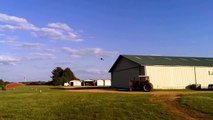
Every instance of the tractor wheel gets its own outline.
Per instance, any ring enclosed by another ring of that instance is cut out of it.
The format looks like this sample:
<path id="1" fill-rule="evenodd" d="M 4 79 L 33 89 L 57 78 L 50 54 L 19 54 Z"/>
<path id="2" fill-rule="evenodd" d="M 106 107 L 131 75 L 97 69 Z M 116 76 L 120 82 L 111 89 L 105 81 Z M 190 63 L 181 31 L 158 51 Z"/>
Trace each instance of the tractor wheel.
<path id="1" fill-rule="evenodd" d="M 143 90 L 146 92 L 150 92 L 152 89 L 152 84 L 151 83 L 147 83 L 143 86 Z"/>

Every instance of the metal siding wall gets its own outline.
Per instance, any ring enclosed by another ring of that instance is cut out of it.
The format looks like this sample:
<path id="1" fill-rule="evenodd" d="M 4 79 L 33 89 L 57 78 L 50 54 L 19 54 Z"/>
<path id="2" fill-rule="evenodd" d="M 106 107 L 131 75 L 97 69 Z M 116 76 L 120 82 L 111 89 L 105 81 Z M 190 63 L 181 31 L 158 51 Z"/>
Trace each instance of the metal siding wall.
<path id="1" fill-rule="evenodd" d="M 209 70 L 213 70 L 213 67 L 196 67 L 195 70 L 196 70 L 196 74 L 197 84 L 201 84 L 202 89 L 203 88 L 207 88 L 208 86 L 208 84 L 213 84 L 213 75 L 209 75 Z"/>
<path id="2" fill-rule="evenodd" d="M 181 89 L 185 88 L 191 84 L 195 84 L 195 80 L 194 67 L 178 66 L 174 67 L 172 67 L 173 71 L 173 78 L 172 76 L 173 83 L 172 85 L 174 89 Z"/>
<path id="3" fill-rule="evenodd" d="M 130 69 L 121 71 L 113 72 L 112 75 L 112 82 L 111 80 L 112 84 L 112 87 L 129 88 L 129 81 L 135 78 L 136 79 L 138 79 L 139 72 L 139 68 L 132 68 L 134 69 Z"/>
<path id="4" fill-rule="evenodd" d="M 73 86 L 81 86 L 81 82 L 79 81 L 73 81 Z"/>
<path id="5" fill-rule="evenodd" d="M 195 80 L 194 69 L 193 67 L 175 66 L 146 66 L 146 76 L 147 74 L 150 78 L 150 81 L 153 85 L 154 88 L 165 89 L 182 89 L 191 84 L 195 84 Z"/>

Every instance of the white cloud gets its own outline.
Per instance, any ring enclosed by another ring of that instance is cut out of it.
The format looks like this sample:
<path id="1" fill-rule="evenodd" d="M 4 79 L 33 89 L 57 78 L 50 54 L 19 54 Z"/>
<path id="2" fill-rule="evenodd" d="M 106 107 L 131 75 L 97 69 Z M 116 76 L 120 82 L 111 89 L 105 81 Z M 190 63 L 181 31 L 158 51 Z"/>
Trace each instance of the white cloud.
<path id="1" fill-rule="evenodd" d="M 39 48 L 43 46 L 43 44 L 39 43 L 20 43 L 15 45 L 16 47 L 25 48 Z"/>
<path id="2" fill-rule="evenodd" d="M 16 63 L 20 61 L 20 59 L 10 56 L 0 55 L 0 64 L 9 65 L 16 65 Z"/>
<path id="3" fill-rule="evenodd" d="M 15 42 L 16 38 L 14 37 L 9 36 L 11 37 L 9 37 L 5 35 L 1 38 L 0 43 L 5 44 L 13 44 Z M 6 37 L 5 38 L 5 36 L 6 36 Z"/>
<path id="4" fill-rule="evenodd" d="M 47 48 L 42 50 L 49 53 L 54 53 L 58 51 L 56 49 L 48 48 Z"/>
<path id="5" fill-rule="evenodd" d="M 43 38 L 55 40 L 66 40 L 73 41 L 77 42 L 82 41 L 82 40 L 77 33 L 78 32 L 76 32 L 70 27 L 66 24 L 62 23 L 49 23 L 47 26 L 47 27 L 40 28 L 39 31 L 35 32 L 32 32 L 32 35 L 35 37 L 39 38 Z"/>
<path id="6" fill-rule="evenodd" d="M 10 15 L 0 13 L 0 22 L 4 23 L 8 23 L 4 25 L 0 25 L 0 29 L 3 30 L 13 30 L 11 31 L 18 30 L 37 30 L 37 29 L 33 24 L 29 23 L 26 19 L 14 16 L 8 16 Z"/>
<path id="7" fill-rule="evenodd" d="M 0 30 L 3 31 L 13 31 L 18 29 L 18 27 L 16 26 L 10 25 L 6 24 L 8 25 L 0 25 Z"/>
<path id="8" fill-rule="evenodd" d="M 48 23 L 46 27 L 37 27 L 31 23 L 29 23 L 26 19 L 14 16 L 10 16 L 5 14 L 0 13 L 0 22 L 4 24 L 0 24 L 0 31 L 10 31 L 23 30 L 31 32 L 31 33 L 33 37 L 49 39 L 54 40 L 66 40 L 73 41 L 77 42 L 82 41 L 82 40 L 78 34 L 78 33 L 73 30 L 70 26 L 64 23 L 57 22 L 55 23 Z"/>
<path id="9" fill-rule="evenodd" d="M 3 36 L 1 41 L 0 39 L 0 44 L 5 44 L 16 47 L 23 48 L 42 48 L 40 47 L 44 46 L 44 44 L 38 43 L 28 43 L 26 42 L 24 43 L 16 41 L 16 38 L 14 37 L 10 37 L 6 36 L 4 39 Z"/>
<path id="10" fill-rule="evenodd" d="M 69 31 L 73 31 L 73 29 L 69 26 L 67 24 L 61 23 L 57 22 L 59 23 L 49 23 L 47 26 L 51 28 L 55 28 L 64 30 Z"/>
<path id="11" fill-rule="evenodd" d="M 55 63 L 57 65 L 70 65 L 74 63 L 73 61 L 60 61 Z"/>
<path id="12" fill-rule="evenodd" d="M 68 47 L 64 47 L 63 50 L 65 52 L 71 56 L 74 57 L 79 57 L 88 56 L 92 56 L 107 57 L 113 57 L 119 54 L 117 53 L 119 52 L 113 51 L 105 51 L 100 48 L 93 48 L 77 49 L 73 49 Z"/>
<path id="13" fill-rule="evenodd" d="M 82 68 L 77 68 L 72 70 L 76 73 L 76 76 L 81 78 L 82 79 L 109 79 L 110 77 L 110 73 L 109 75 L 108 70 L 103 70 L 99 68 L 92 68 L 86 67 L 88 68 L 82 67 L 84 68 L 80 67 Z"/>
<path id="14" fill-rule="evenodd" d="M 103 70 L 92 68 L 87 68 L 79 71 L 85 72 L 91 74 L 101 74 L 108 73 L 108 71 L 107 70 Z"/>
<path id="15" fill-rule="evenodd" d="M 25 58 L 25 59 L 30 60 L 44 60 L 55 59 L 56 58 L 54 54 L 46 53 L 33 53 L 31 54 L 26 57 Z"/>
<path id="16" fill-rule="evenodd" d="M 4 14 L 0 13 L 0 21 L 6 22 L 7 23 L 11 23 L 24 24 L 28 24 L 27 20 L 26 19 L 13 16 L 11 16 Z"/>

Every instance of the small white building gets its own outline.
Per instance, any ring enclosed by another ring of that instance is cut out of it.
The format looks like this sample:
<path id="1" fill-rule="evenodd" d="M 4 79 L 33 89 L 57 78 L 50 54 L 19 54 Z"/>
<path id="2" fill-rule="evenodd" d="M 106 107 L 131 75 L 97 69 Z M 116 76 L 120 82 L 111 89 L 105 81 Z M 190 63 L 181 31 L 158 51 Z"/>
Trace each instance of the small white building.
<path id="1" fill-rule="evenodd" d="M 79 80 L 71 80 L 70 82 L 69 80 L 69 85 L 72 86 L 81 86 L 81 81 Z"/>
<path id="2" fill-rule="evenodd" d="M 81 81 L 79 80 L 70 80 L 69 82 L 65 83 L 64 82 L 64 86 L 81 86 Z"/>
<path id="3" fill-rule="evenodd" d="M 100 80 L 96 80 L 97 84 L 97 86 L 111 86 L 111 80 L 106 80 L 98 79 Z"/>
<path id="4" fill-rule="evenodd" d="M 111 86 L 111 80 L 107 79 L 109 80 L 104 80 L 104 86 Z"/>
<path id="5" fill-rule="evenodd" d="M 98 80 L 96 80 L 97 86 L 104 86 L 104 80 L 100 79 Z"/>

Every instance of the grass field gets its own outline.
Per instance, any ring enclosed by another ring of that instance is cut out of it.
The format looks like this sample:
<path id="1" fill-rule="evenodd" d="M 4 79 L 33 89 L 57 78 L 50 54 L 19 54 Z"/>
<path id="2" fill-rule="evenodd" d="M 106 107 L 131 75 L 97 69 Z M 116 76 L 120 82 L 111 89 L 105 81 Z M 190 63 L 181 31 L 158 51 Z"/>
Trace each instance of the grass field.
<path id="1" fill-rule="evenodd" d="M 0 120 L 44 120 L 42 119 L 51 120 L 114 120 L 166 120 L 170 120 L 181 119 L 173 114 L 164 106 L 160 103 L 153 103 L 150 99 L 154 97 L 149 94 L 129 94 L 113 93 L 109 93 L 73 92 L 56 89 L 54 87 L 44 86 L 27 86 L 21 87 L 4 91 L 0 91 Z M 181 104 L 189 106 L 194 109 L 201 110 L 209 114 L 212 114 L 213 108 L 212 106 L 213 102 L 213 94 L 194 94 L 192 95 L 183 95 L 181 98 Z"/>
<path id="2" fill-rule="evenodd" d="M 187 95 L 183 95 L 180 100 L 180 103 L 189 107 L 198 111 L 200 111 L 205 113 L 212 114 L 213 116 L 213 93 L 208 93 L 210 94 L 199 94 Z"/>
<path id="3" fill-rule="evenodd" d="M 2 120 L 7 119 L 11 120 L 18 119 L 32 119 L 36 120 L 41 119 L 56 119 L 65 120 L 69 119 L 84 120 L 92 120 L 96 119 L 101 120 L 140 120 L 144 119 L 148 120 L 159 119 L 175 119 L 168 111 L 159 104 L 154 104 L 149 102 L 150 95 L 137 95 L 123 94 L 101 93 L 77 93 L 67 92 L 62 90 L 50 89 L 50 87 L 43 87 L 30 86 L 26 87 L 21 87 L 5 91 L 0 91 L 0 119 Z M 40 93 L 40 89 L 42 92 Z"/>

